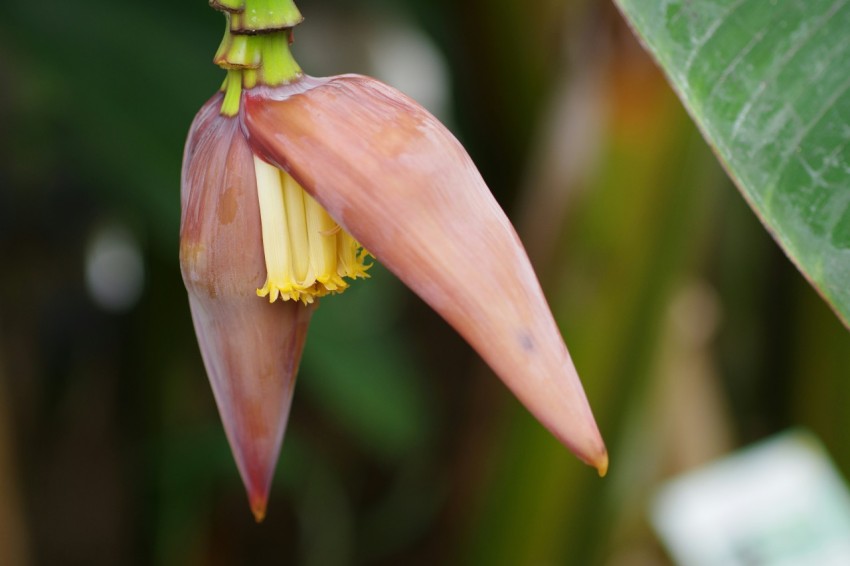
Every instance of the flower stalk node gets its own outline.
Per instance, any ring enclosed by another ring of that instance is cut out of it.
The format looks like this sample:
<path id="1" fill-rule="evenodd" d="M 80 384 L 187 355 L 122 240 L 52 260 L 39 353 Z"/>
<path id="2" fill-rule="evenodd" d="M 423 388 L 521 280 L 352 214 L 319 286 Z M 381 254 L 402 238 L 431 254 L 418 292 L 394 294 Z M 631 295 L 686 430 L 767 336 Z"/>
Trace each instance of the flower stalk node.
<path id="1" fill-rule="evenodd" d="M 228 23 L 221 43 L 214 57 L 215 64 L 228 71 L 228 76 L 221 88 L 226 94 L 221 111 L 221 115 L 232 116 L 238 115 L 241 89 L 251 89 L 258 85 L 277 86 L 287 84 L 297 80 L 303 76 L 303 72 L 291 53 L 292 31 L 288 29 L 262 35 L 237 35 L 232 33 Z M 229 22 L 235 16 L 226 13 Z"/>
<path id="2" fill-rule="evenodd" d="M 292 29 L 303 21 L 303 17 L 292 0 L 244 0 L 244 9 L 237 11 L 231 11 L 230 29 L 234 34 L 255 35 L 261 35 L 277 31 Z"/>
<path id="3" fill-rule="evenodd" d="M 261 42 L 257 41 L 251 36 L 233 34 L 230 29 L 230 21 L 233 17 L 229 14 L 225 14 L 227 21 L 223 39 L 214 57 L 214 63 L 220 67 L 228 70 L 237 69 L 256 69 L 260 67 L 262 60 Z"/>
<path id="4" fill-rule="evenodd" d="M 212 8 L 224 12 L 236 13 L 244 11 L 245 5 L 245 0 L 210 0 L 209 3 Z"/>

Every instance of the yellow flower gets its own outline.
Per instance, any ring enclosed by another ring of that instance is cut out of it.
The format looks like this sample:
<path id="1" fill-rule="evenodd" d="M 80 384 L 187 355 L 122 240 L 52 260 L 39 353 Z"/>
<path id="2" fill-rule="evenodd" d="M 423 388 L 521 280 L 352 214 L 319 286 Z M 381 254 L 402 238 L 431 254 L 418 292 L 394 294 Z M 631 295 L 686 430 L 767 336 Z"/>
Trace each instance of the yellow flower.
<path id="1" fill-rule="evenodd" d="M 278 299 L 300 301 L 306 305 L 314 302 L 315 298 L 344 291 L 349 286 L 344 278 L 364 278 L 369 266 L 363 262 L 367 254 L 354 239 L 337 224 L 328 214 L 290 175 L 254 156 L 255 170 L 263 233 L 264 251 L 267 268 L 267 278 L 264 286 L 256 292 L 272 302 Z"/>

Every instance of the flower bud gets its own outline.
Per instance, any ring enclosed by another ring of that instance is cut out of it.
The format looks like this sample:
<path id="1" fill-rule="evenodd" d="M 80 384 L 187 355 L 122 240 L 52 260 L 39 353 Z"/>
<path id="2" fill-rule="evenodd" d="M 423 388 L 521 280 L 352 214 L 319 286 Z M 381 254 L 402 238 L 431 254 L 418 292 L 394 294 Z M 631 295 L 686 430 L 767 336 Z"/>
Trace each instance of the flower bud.
<path id="1" fill-rule="evenodd" d="M 203 107 L 193 122 L 185 149 L 181 191 L 182 211 L 180 238 L 180 263 L 184 281 L 189 294 L 191 312 L 203 359 L 228 439 L 248 494 L 252 510 L 258 522 L 264 517 L 267 499 L 286 426 L 300 358 L 313 308 L 294 301 L 281 301 L 271 304 L 257 297 L 257 289 L 263 286 L 266 274 L 253 154 L 240 129 L 238 120 L 219 115 L 223 96 L 218 93 Z"/>

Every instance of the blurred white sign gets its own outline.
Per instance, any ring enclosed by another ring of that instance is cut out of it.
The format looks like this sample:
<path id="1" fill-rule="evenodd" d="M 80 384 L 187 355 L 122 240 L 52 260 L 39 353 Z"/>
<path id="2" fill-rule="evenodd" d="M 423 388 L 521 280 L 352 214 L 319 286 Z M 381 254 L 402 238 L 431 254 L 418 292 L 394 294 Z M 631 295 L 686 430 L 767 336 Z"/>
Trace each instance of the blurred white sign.
<path id="1" fill-rule="evenodd" d="M 651 520 L 676 563 L 682 566 L 850 566 L 850 493 L 821 445 L 809 432 L 793 431 L 760 443 L 706 467 L 673 480 L 663 486 L 654 499 Z"/>

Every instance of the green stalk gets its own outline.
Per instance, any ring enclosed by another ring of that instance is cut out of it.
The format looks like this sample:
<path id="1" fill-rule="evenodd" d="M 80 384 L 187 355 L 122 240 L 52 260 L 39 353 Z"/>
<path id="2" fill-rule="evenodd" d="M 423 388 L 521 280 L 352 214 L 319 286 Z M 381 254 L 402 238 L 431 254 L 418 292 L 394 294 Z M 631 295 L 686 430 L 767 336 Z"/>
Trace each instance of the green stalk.
<path id="1" fill-rule="evenodd" d="M 254 36 L 232 34 L 230 27 L 231 15 L 226 13 L 227 23 L 223 39 L 214 57 L 214 64 L 226 69 L 256 69 L 260 67 L 261 57 L 260 44 Z"/>
<path id="2" fill-rule="evenodd" d="M 223 39 L 214 57 L 214 63 L 229 72 L 222 86 L 225 96 L 221 110 L 222 115 L 233 116 L 238 114 L 242 88 L 250 89 L 258 85 L 276 86 L 293 82 L 302 76 L 302 70 L 293 57 L 290 48 L 292 37 L 291 28 L 302 20 L 301 15 L 291 0 L 223 0 L 213 2 L 213 7 L 225 12 L 227 23 Z M 243 11 L 236 11 L 241 7 Z"/>
<path id="3" fill-rule="evenodd" d="M 220 112 L 223 116 L 233 117 L 238 113 L 241 97 L 243 78 L 243 72 L 238 70 L 229 70 L 222 86 L 225 95 Z"/>
<path id="4" fill-rule="evenodd" d="M 260 42 L 260 47 L 262 62 L 259 70 L 260 74 L 258 80 L 262 85 L 275 86 L 288 83 L 300 78 L 303 73 L 300 67 L 292 55 L 290 48 L 291 32 L 289 30 L 256 37 Z"/>

